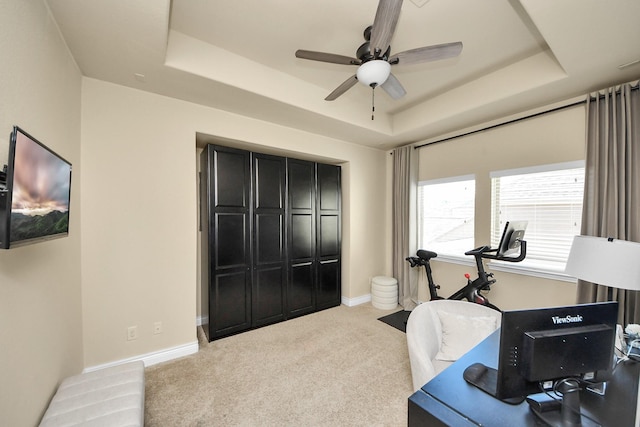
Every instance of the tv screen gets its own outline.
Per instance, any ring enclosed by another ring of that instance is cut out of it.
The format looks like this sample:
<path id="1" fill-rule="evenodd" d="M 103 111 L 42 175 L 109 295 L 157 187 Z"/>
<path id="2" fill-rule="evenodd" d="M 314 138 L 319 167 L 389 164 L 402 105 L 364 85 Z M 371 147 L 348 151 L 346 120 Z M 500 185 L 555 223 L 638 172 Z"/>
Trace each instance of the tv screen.
<path id="1" fill-rule="evenodd" d="M 6 175 L 4 208 L 0 214 L 4 214 L 4 238 L 0 243 L 4 249 L 54 238 L 67 236 L 69 231 L 69 214 L 72 165 L 29 134 L 16 126 L 11 134 L 8 164 Z"/>

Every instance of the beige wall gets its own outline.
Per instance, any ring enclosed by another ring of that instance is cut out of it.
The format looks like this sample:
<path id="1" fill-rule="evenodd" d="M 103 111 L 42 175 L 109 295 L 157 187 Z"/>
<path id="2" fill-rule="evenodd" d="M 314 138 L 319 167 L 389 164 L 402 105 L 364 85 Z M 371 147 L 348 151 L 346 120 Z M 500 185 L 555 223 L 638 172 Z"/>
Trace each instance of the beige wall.
<path id="1" fill-rule="evenodd" d="M 69 237 L 8 250 L 0 250 L 0 424 L 4 426 L 32 426 L 37 424 L 61 378 L 81 371 L 83 366 L 80 266 L 80 100 L 81 76 L 42 0 L 0 1 L 0 55 L 3 59 L 0 69 L 0 166 L 6 163 L 11 126 L 17 125 L 73 163 L 73 175 Z"/>
<path id="2" fill-rule="evenodd" d="M 585 106 L 580 105 L 478 133 L 425 147 L 419 149 L 419 180 L 425 180 L 471 174 L 476 174 L 476 202 L 475 235 L 476 247 L 490 243 L 490 228 L 491 212 L 490 207 L 491 191 L 489 173 L 493 171 L 580 160 L 584 160 L 585 122 Z M 575 303 L 575 284 L 567 282 L 496 271 L 494 276 L 498 281 L 489 294 L 491 301 L 503 309 L 511 309 Z M 434 262 L 434 277 L 436 282 L 442 286 L 441 295 L 448 296 L 464 284 L 464 272 L 475 273 L 475 268 L 443 262 Z M 425 279 L 420 288 L 420 296 L 423 300 L 429 298 Z"/>
<path id="3" fill-rule="evenodd" d="M 187 344 L 196 341 L 197 292 L 198 272 L 197 237 L 196 132 L 228 140 L 244 141 L 253 144 L 255 150 L 282 151 L 293 157 L 332 159 L 342 166 L 343 192 L 343 297 L 353 298 L 369 294 L 369 277 L 389 272 L 384 271 L 386 240 L 385 152 L 314 135 L 232 114 L 91 79 L 84 79 L 82 94 L 82 154 L 83 262 L 82 266 L 85 339 L 85 365 L 89 367 Z M 138 325 L 138 340 L 126 341 L 126 328 Z M 155 321 L 163 322 L 164 333 L 157 335 L 151 333 Z"/>

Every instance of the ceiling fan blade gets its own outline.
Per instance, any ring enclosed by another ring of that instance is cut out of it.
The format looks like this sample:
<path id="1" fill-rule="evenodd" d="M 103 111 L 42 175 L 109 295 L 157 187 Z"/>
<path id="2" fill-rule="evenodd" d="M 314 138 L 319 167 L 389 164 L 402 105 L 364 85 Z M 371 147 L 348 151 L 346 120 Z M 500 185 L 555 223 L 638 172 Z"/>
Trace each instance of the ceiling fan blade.
<path id="1" fill-rule="evenodd" d="M 434 61 L 451 58 L 457 56 L 461 53 L 463 46 L 462 42 L 455 42 L 453 43 L 449 43 L 418 48 L 398 53 L 389 57 L 389 62 L 392 64 L 399 64 L 403 65 Z"/>
<path id="2" fill-rule="evenodd" d="M 349 89 L 355 85 L 358 81 L 356 75 L 353 75 L 339 86 L 331 93 L 324 99 L 327 101 L 333 101 L 344 93 Z"/>
<path id="3" fill-rule="evenodd" d="M 355 58 L 348 57 L 346 56 L 328 53 L 311 51 L 305 50 L 297 50 L 294 55 L 298 58 L 331 63 L 347 65 L 360 65 L 361 61 Z"/>
<path id="4" fill-rule="evenodd" d="M 394 33 L 402 5 L 402 0 L 380 0 L 378 6 L 375 18 L 371 31 L 370 46 L 371 53 L 377 58 L 386 52 L 390 44 L 391 39 Z"/>
<path id="5" fill-rule="evenodd" d="M 407 93 L 397 78 L 391 73 L 387 79 L 381 86 L 385 91 L 390 96 L 394 99 L 398 99 L 402 97 Z"/>

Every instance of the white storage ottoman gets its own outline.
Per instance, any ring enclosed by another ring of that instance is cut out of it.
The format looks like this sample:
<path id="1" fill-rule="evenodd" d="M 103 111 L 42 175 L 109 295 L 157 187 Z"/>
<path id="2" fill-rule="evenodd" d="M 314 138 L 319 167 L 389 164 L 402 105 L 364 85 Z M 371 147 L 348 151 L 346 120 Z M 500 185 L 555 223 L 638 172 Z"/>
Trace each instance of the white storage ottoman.
<path id="1" fill-rule="evenodd" d="M 394 278 L 382 276 L 377 276 L 372 279 L 372 305 L 376 308 L 386 310 L 391 310 L 396 308 L 398 304 L 398 281 Z"/>
<path id="2" fill-rule="evenodd" d="M 40 424 L 41 427 L 63 427 L 79 426 L 112 427 L 142 427 L 144 423 L 144 393 L 145 389 L 144 370 L 144 362 L 136 361 L 69 377 L 63 380 L 52 400 Z"/>

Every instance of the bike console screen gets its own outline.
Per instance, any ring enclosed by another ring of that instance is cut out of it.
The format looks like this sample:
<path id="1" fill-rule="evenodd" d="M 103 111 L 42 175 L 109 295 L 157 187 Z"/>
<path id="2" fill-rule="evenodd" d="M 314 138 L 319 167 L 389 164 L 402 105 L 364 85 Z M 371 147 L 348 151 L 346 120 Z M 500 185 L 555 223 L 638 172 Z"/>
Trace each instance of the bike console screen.
<path id="1" fill-rule="evenodd" d="M 498 258 L 505 257 L 519 253 L 524 236 L 528 221 L 507 221 L 498 247 L 498 252 L 497 254 Z"/>

